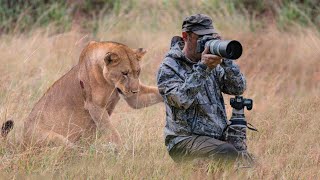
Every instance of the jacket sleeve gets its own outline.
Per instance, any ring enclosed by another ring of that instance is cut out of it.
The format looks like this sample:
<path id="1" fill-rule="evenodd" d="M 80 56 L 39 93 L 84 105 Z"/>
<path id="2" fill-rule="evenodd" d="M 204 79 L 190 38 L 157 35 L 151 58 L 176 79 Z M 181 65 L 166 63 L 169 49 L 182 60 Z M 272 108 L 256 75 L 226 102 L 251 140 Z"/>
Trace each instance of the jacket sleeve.
<path id="1" fill-rule="evenodd" d="M 227 59 L 223 59 L 223 60 L 219 67 L 217 67 L 217 71 L 219 84 L 221 91 L 227 94 L 234 95 L 241 95 L 246 89 L 246 81 L 244 76 L 240 71 L 239 66 L 236 64 L 231 60 Z"/>
<path id="2" fill-rule="evenodd" d="M 157 81 L 158 88 L 160 93 L 164 99 L 166 103 L 172 106 L 179 108 L 186 109 L 195 101 L 197 93 L 198 93 L 201 87 L 204 83 L 206 78 L 209 74 L 205 69 L 205 68 L 198 63 L 198 64 L 193 65 L 194 72 L 189 74 L 187 72 L 183 75 L 179 74 L 178 69 L 171 66 L 163 63 L 160 67 L 158 74 Z"/>

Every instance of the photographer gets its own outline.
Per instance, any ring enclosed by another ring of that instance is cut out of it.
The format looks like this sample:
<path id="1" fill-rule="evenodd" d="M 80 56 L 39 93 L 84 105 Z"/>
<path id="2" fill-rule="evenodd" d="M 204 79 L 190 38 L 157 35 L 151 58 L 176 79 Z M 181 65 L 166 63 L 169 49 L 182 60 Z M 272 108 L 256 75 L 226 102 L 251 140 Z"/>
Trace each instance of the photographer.
<path id="1" fill-rule="evenodd" d="M 203 157 L 209 157 L 215 159 L 236 159 L 239 153 L 232 144 L 226 143 L 223 136 L 227 123 L 227 118 L 222 92 L 227 94 L 238 95 L 242 94 L 246 88 L 246 84 L 245 79 L 238 66 L 231 60 L 215 55 L 209 53 L 208 47 L 202 53 L 197 52 L 197 40 L 206 35 L 213 36 L 214 39 L 220 39 L 219 34 L 215 31 L 210 17 L 203 14 L 195 14 L 184 19 L 182 26 L 182 38 L 176 37 L 172 39 L 170 51 L 167 54 L 159 69 L 157 80 L 159 90 L 164 99 L 166 106 L 165 144 L 170 156 L 177 162 L 185 160 Z"/>

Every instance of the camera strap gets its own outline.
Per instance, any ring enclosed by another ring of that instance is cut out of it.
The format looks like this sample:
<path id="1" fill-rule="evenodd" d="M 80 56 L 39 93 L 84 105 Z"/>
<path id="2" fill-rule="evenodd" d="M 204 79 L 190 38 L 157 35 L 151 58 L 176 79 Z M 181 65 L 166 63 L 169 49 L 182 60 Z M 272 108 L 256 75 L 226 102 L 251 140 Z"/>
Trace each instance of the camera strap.
<path id="1" fill-rule="evenodd" d="M 253 131 L 259 132 L 257 128 L 255 128 L 252 124 L 248 123 L 247 124 L 247 128 Z M 248 126 L 249 125 L 251 126 Z"/>
<path id="2" fill-rule="evenodd" d="M 258 132 L 257 128 L 255 128 L 252 124 L 248 123 L 247 122 L 242 120 L 233 119 L 229 121 L 231 122 L 229 126 L 241 126 L 241 125 L 246 127 L 250 130 Z"/>

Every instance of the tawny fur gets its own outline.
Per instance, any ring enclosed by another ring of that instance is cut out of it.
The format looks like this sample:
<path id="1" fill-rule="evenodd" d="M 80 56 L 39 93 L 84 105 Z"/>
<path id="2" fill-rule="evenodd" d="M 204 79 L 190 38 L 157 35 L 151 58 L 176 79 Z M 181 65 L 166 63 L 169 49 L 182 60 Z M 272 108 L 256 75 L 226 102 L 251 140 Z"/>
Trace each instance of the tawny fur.
<path id="1" fill-rule="evenodd" d="M 112 124 L 110 116 L 121 96 L 132 108 L 141 108 L 163 101 L 159 93 L 157 88 L 146 86 L 140 83 L 139 78 L 140 68 L 139 61 L 146 52 L 142 49 L 131 49 L 125 45 L 113 42 L 90 42 L 83 50 L 79 59 L 79 63 L 75 66 L 67 73 L 53 84 L 36 104 L 28 117 L 24 122 L 24 142 L 30 144 L 40 144 L 46 142 L 51 142 L 57 145 L 63 144 L 69 146 L 73 146 L 73 143 L 80 139 L 80 137 L 89 137 L 94 135 L 97 129 L 101 132 L 104 139 L 107 131 L 111 132 L 109 139 L 118 145 L 122 142 L 118 132 Z"/>

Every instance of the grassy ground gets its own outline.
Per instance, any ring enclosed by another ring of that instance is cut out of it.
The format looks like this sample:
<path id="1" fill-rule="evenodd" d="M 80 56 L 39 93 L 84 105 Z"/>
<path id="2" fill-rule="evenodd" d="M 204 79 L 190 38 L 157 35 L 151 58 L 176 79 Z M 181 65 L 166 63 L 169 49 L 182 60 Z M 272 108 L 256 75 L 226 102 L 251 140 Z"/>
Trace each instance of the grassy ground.
<path id="1" fill-rule="evenodd" d="M 214 12 L 204 9 L 200 9 L 212 16 L 219 31 L 225 39 L 238 39 L 244 45 L 244 55 L 237 61 L 247 79 L 248 86 L 244 96 L 254 100 L 254 109 L 246 113 L 249 122 L 253 124 L 259 129 L 259 133 L 248 132 L 248 148 L 257 158 L 257 165 L 249 169 L 226 169 L 205 163 L 175 164 L 168 155 L 164 146 L 163 133 L 165 114 L 164 105 L 160 104 L 140 110 L 132 110 L 121 100 L 111 117 L 125 142 L 126 149 L 121 150 L 119 155 L 115 155 L 110 148 L 104 147 L 104 143 L 99 140 L 88 146 L 71 150 L 60 147 L 45 147 L 41 149 L 30 149 L 24 150 L 19 147 L 23 119 L 27 116 L 35 103 L 52 84 L 77 63 L 80 51 L 89 40 L 111 40 L 124 43 L 133 48 L 144 47 L 148 52 L 141 63 L 142 68 L 141 81 L 150 85 L 155 85 L 156 72 L 169 46 L 171 37 L 180 34 L 181 21 L 184 16 L 199 10 L 196 9 L 180 12 L 172 11 L 165 5 L 156 1 L 146 1 L 143 6 L 138 6 L 136 11 L 126 14 L 120 13 L 99 18 L 94 21 L 98 27 L 93 31 L 82 31 L 75 23 L 70 30 L 60 34 L 52 34 L 53 26 L 34 30 L 26 35 L 20 34 L 0 35 L 0 123 L 10 118 L 15 119 L 16 125 L 7 142 L 0 142 L 0 179 L 46 178 L 51 179 L 98 179 L 102 178 L 115 179 L 212 179 L 216 178 L 235 179 L 320 179 L 320 157 L 319 132 L 320 126 L 318 121 L 320 114 L 320 37 L 318 31 L 313 28 L 292 27 L 286 32 L 278 30 L 275 23 L 270 23 L 266 26 L 260 22 L 249 17 L 228 13 L 229 11 Z M 230 106 L 227 105 L 227 111 L 230 116 Z M 225 96 L 227 103 L 230 96 Z"/>

